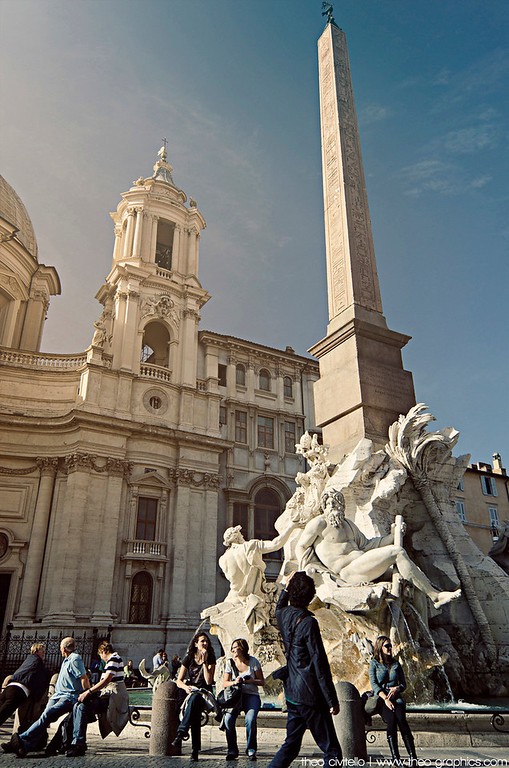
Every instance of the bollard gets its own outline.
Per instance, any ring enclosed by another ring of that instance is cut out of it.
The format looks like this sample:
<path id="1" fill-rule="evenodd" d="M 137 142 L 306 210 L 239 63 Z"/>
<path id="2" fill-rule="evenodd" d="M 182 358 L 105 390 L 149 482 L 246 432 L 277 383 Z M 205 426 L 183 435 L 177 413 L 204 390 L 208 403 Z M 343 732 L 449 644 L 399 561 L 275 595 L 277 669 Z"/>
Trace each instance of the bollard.
<path id="1" fill-rule="evenodd" d="M 343 759 L 357 759 L 367 760 L 367 754 L 365 730 L 365 722 L 360 694 L 354 685 L 345 681 L 339 681 L 335 686 L 340 706 L 340 713 L 333 717 L 336 733 L 342 749 Z"/>
<path id="2" fill-rule="evenodd" d="M 149 756 L 173 756 L 181 754 L 181 748 L 175 748 L 170 745 L 175 738 L 179 722 L 177 698 L 178 687 L 173 681 L 169 680 L 160 684 L 154 693 L 152 703 L 151 730 L 149 746 Z"/>

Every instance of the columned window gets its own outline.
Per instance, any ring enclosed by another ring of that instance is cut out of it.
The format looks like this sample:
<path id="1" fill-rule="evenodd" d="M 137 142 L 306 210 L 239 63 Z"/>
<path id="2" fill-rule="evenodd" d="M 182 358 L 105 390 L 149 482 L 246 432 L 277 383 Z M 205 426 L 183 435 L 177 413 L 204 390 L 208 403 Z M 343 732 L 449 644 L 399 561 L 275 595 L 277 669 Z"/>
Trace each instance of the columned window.
<path id="1" fill-rule="evenodd" d="M 153 498 L 139 496 L 138 501 L 136 532 L 136 539 L 147 541 L 156 541 L 156 536 L 157 513 L 158 507 L 158 500 Z"/>

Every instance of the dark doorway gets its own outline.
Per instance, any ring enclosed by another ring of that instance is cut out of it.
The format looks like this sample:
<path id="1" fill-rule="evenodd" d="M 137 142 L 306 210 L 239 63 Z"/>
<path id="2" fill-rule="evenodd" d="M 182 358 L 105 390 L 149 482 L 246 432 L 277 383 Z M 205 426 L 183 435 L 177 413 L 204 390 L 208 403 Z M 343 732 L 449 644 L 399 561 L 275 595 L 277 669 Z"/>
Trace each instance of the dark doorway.
<path id="1" fill-rule="evenodd" d="M 5 623 L 7 604 L 9 595 L 11 580 L 11 574 L 0 573 L 0 636 L 5 632 Z"/>

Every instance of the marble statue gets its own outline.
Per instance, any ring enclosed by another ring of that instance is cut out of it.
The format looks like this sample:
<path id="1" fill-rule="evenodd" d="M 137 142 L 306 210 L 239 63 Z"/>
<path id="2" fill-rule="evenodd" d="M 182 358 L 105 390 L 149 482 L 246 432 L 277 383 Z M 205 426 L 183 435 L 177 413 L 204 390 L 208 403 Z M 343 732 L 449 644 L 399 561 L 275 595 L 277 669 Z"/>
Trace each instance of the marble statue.
<path id="1" fill-rule="evenodd" d="M 300 535 L 296 548 L 299 570 L 305 570 L 323 583 L 325 576 L 330 588 L 335 583 L 337 588 L 344 584 L 351 586 L 365 585 L 379 578 L 392 566 L 396 566 L 401 576 L 426 594 L 431 600 L 436 609 L 461 596 L 461 590 L 449 591 L 437 591 L 422 571 L 411 561 L 403 547 L 394 544 L 394 522 L 388 535 L 368 539 L 353 522 L 345 517 L 345 504 L 343 494 L 339 491 L 332 489 L 323 493 L 321 501 L 323 514 L 309 521 Z"/>
<path id="2" fill-rule="evenodd" d="M 240 525 L 228 528 L 224 533 L 223 544 L 227 548 L 225 552 L 219 559 L 219 565 L 230 583 L 230 590 L 224 602 L 243 605 L 244 611 L 244 620 L 249 632 L 256 632 L 270 622 L 266 602 L 265 564 L 262 555 L 277 551 L 283 547 L 293 530 L 297 527 L 298 523 L 292 521 L 283 533 L 268 541 L 259 539 L 245 540 L 242 534 Z"/>
<path id="3" fill-rule="evenodd" d="M 95 329 L 92 341 L 92 346 L 103 348 L 107 340 L 108 336 L 106 326 L 102 316 L 98 320 L 94 322 L 94 327 Z"/>
<path id="4" fill-rule="evenodd" d="M 296 473 L 296 490 L 275 524 L 279 535 L 271 541 L 244 541 L 239 525 L 225 531 L 224 541 L 227 550 L 218 561 L 231 586 L 226 600 L 203 610 L 201 616 L 226 649 L 236 637 L 244 636 L 263 665 L 270 687 L 270 673 L 285 660 L 274 614 L 279 585 L 266 582 L 263 554 L 284 548 L 283 574 L 303 567 L 317 583 L 317 600 L 312 609 L 318 621 L 335 680 L 347 680 L 362 691 L 370 687 L 367 672 L 373 638 L 380 634 L 389 634 L 408 671 L 409 700 L 425 703 L 451 697 L 451 688 L 460 695 L 505 695 L 509 687 L 509 657 L 506 640 L 509 623 L 509 578 L 490 557 L 482 555 L 469 537 L 455 511 L 455 493 L 470 456 L 451 456 L 459 434 L 451 428 L 429 433 L 425 426 L 434 419 L 420 403 L 390 426 L 386 448 L 375 452 L 372 442 L 364 437 L 336 466 L 329 465 L 327 447 L 319 445 L 316 435 L 304 434 L 295 451 L 308 461 L 309 471 Z M 506 555 L 508 535 L 505 529 L 499 549 Z"/>

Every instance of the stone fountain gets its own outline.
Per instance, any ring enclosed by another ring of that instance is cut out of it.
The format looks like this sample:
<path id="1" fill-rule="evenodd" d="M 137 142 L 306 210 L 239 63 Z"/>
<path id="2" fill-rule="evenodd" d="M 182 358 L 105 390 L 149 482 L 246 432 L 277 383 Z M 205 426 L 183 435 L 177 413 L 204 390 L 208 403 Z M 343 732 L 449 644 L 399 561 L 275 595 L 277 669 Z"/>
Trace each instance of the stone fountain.
<path id="1" fill-rule="evenodd" d="M 308 472 L 296 474 L 296 490 L 276 524 L 278 535 L 272 542 L 244 541 L 238 526 L 225 532 L 226 552 L 219 562 L 232 586 L 226 600 L 201 612 L 226 649 L 235 637 L 244 636 L 268 675 L 285 660 L 274 615 L 279 586 L 265 582 L 263 554 L 284 546 L 284 561 L 280 578 L 294 570 L 306 568 L 317 584 L 317 599 L 312 608 L 319 622 L 335 680 L 351 681 L 361 692 L 370 688 L 367 673 L 374 638 L 379 634 L 389 634 L 406 669 L 409 686 L 408 701 L 423 703 L 450 699 L 454 696 L 506 696 L 509 688 L 509 577 L 491 558 L 482 554 L 463 528 L 455 510 L 454 495 L 470 456 L 452 457 L 459 433 L 451 428 L 429 433 L 426 428 L 434 418 L 420 403 L 390 426 L 386 448 L 374 451 L 372 442 L 365 437 L 336 467 L 329 464 L 327 447 L 318 444 L 316 436 L 304 435 L 295 449 L 307 460 Z M 345 523 L 363 555 L 346 568 L 335 568 L 324 545 L 326 525 L 329 498 L 344 499 Z M 370 553 L 368 564 L 375 560 L 377 576 L 368 580 L 360 565 L 365 562 L 365 551 Z M 278 688 L 269 677 L 269 687 Z"/>

